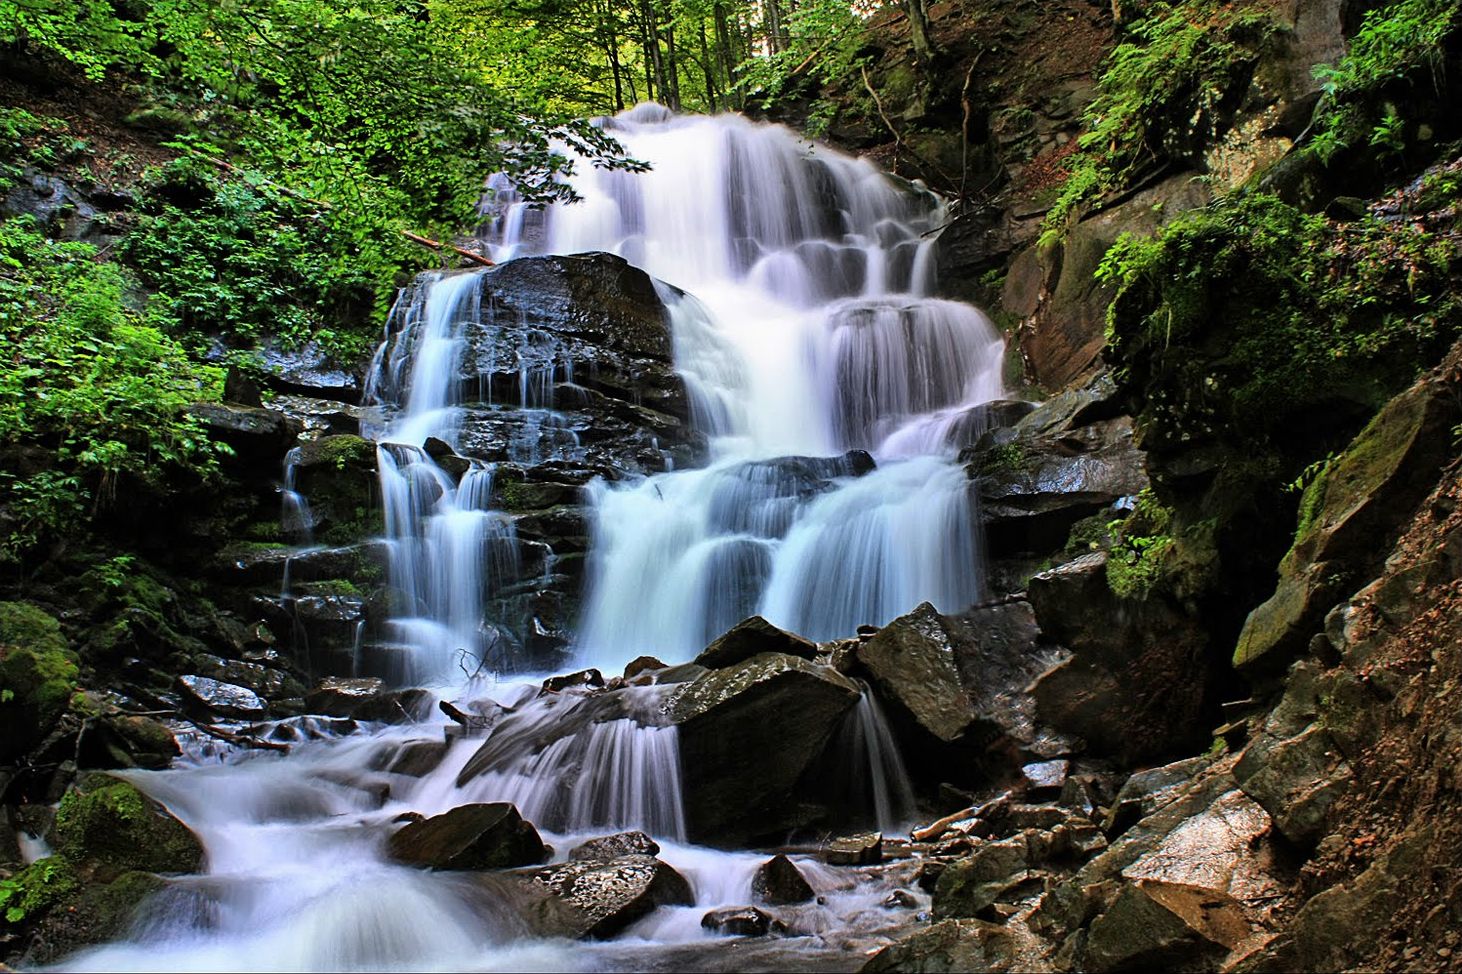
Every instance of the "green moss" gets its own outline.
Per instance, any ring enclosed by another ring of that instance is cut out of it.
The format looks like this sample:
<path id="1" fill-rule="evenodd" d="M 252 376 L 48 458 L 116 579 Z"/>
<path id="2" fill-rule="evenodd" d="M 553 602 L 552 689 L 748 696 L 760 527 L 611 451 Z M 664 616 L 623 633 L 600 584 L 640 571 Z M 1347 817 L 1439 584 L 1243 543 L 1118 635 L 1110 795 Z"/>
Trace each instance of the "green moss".
<path id="1" fill-rule="evenodd" d="M 376 461 L 376 445 L 359 436 L 348 434 L 338 434 L 319 438 L 304 448 L 302 462 L 330 465 L 341 472 L 351 467 L 373 469 Z"/>
<path id="2" fill-rule="evenodd" d="M 982 472 L 1010 472 L 1022 470 L 1030 458 L 1026 445 L 1017 440 L 993 447 L 985 453 L 982 466 Z"/>
<path id="3" fill-rule="evenodd" d="M 1068 559 L 1108 548 L 1113 544 L 1121 522 L 1113 519 L 1109 513 L 1102 512 L 1082 519 L 1071 526 L 1063 552 Z"/>
<path id="4" fill-rule="evenodd" d="M 300 584 L 298 588 L 302 594 L 321 596 L 359 596 L 363 594 L 358 586 L 348 579 L 330 579 Z"/>
<path id="5" fill-rule="evenodd" d="M 65 652 L 68 647 L 58 621 L 43 610 L 32 604 L 23 602 L 0 602 L 0 645 L 24 647 L 40 652 Z"/>
<path id="6" fill-rule="evenodd" d="M 81 885 L 73 867 L 61 857 L 49 857 L 39 860 L 7 879 L 0 879 L 0 929 L 32 921 L 74 893 Z"/>
<path id="7" fill-rule="evenodd" d="M 84 791 L 72 789 L 62 799 L 55 819 L 57 850 L 70 861 L 99 863 L 119 872 L 142 870 L 160 872 L 193 872 L 198 868 L 203 852 L 196 838 L 182 823 L 152 803 L 134 787 L 126 782 L 103 779 L 110 782 Z"/>
<path id="8" fill-rule="evenodd" d="M 1219 437 L 1243 446 L 1247 455 L 1271 455 L 1295 440 L 1295 430 L 1352 416 L 1367 416 L 1439 358 L 1462 331 L 1462 302 L 1452 280 L 1450 243 L 1408 222 L 1384 222 L 1369 218 L 1340 223 L 1305 214 L 1271 196 L 1239 194 L 1183 215 L 1153 238 L 1121 237 L 1101 262 L 1097 278 L 1119 290 L 1108 310 L 1109 359 L 1117 366 L 1119 381 L 1146 401 L 1139 420 L 1149 449 Z"/>
<path id="9" fill-rule="evenodd" d="M 0 761 L 18 756 L 41 739 L 65 712 L 74 693 L 79 672 L 75 655 L 71 652 L 56 620 L 31 604 L 10 602 L 0 604 Z"/>
<path id="10" fill-rule="evenodd" d="M 1118 527 L 1106 565 L 1107 582 L 1112 592 L 1122 598 L 1145 599 L 1165 583 L 1178 546 L 1171 533 L 1173 512 L 1159 502 L 1150 488 L 1138 494 L 1132 515 Z"/>

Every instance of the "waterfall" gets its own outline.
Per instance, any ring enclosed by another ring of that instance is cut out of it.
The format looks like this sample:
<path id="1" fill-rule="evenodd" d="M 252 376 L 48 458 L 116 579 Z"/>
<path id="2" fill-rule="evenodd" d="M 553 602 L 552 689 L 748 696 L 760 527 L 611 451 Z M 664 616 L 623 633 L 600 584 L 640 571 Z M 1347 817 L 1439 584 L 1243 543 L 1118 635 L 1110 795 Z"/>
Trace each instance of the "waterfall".
<path id="1" fill-rule="evenodd" d="M 535 213 L 506 193 L 494 225 L 494 257 L 601 250 L 622 255 L 657 278 L 670 315 L 677 369 L 686 383 L 694 420 L 711 439 L 711 465 L 594 487 L 589 586 L 578 638 L 583 662 L 610 669 L 645 651 L 672 660 L 689 658 L 720 632 L 752 612 L 817 640 L 850 635 L 859 624 L 882 624 L 926 599 L 947 612 L 964 608 L 982 593 L 978 527 L 969 481 L 954 460 L 973 407 L 1001 396 L 1002 341 L 984 316 L 970 306 L 934 298 L 932 246 L 946 213 L 937 197 L 775 126 L 755 124 L 737 116 L 673 117 L 657 106 L 642 106 L 603 123 L 634 157 L 652 163 L 649 173 L 631 174 L 579 165 L 568 181 L 583 201 Z M 867 451 L 875 469 L 815 467 L 788 458 L 833 458 L 852 450 Z"/>

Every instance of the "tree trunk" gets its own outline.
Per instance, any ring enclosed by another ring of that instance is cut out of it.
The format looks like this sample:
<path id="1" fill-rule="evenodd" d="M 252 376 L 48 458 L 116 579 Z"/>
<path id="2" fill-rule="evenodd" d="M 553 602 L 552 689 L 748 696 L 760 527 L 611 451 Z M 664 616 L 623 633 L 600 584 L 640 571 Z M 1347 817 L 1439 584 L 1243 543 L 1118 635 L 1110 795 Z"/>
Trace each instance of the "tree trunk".
<path id="1" fill-rule="evenodd" d="M 710 56 L 705 27 L 705 22 L 703 18 L 697 18 L 699 44 L 701 56 L 700 61 L 706 92 L 708 110 L 714 114 L 717 110 L 717 97 L 713 63 Z"/>
<path id="2" fill-rule="evenodd" d="M 739 109 L 742 105 L 741 93 L 736 88 L 736 66 L 739 60 L 734 48 L 725 10 L 722 4 L 718 2 L 713 5 L 713 13 L 719 58 L 723 72 L 723 85 L 732 107 Z"/>
<path id="3" fill-rule="evenodd" d="M 934 48 L 930 35 L 927 14 L 923 0 L 902 0 L 910 25 L 910 37 L 917 68 L 925 72 L 933 62 Z"/>
<path id="4" fill-rule="evenodd" d="M 666 26 L 664 31 L 666 54 L 665 52 L 666 76 L 668 81 L 669 103 L 668 107 L 675 111 L 680 111 L 682 106 L 679 83 L 679 76 L 675 45 L 674 28 L 672 24 Z"/>

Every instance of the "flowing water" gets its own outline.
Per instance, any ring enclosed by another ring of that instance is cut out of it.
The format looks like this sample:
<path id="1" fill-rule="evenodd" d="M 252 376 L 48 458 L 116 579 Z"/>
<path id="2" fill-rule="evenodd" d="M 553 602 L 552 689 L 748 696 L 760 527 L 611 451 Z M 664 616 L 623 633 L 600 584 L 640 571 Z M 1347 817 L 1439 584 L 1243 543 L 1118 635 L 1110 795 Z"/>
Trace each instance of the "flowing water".
<path id="1" fill-rule="evenodd" d="M 207 874 L 182 878 L 151 902 L 127 940 L 71 958 L 67 967 L 91 969 L 413 969 L 564 970 L 730 968 L 699 920 L 709 907 L 749 903 L 752 872 L 767 856 L 687 847 L 676 730 L 650 718 L 662 687 L 623 691 L 616 713 L 597 712 L 592 696 L 537 694 L 537 684 L 492 676 L 502 631 L 487 609 L 499 583 L 522 570 L 513 518 L 491 508 L 494 466 L 475 459 L 464 472 L 443 470 L 440 445 L 459 446 L 459 368 L 466 324 L 494 320 L 477 271 L 431 275 L 403 293 L 372 372 L 370 394 L 396 409 L 388 425 L 375 430 L 397 611 L 384 638 L 357 657 L 360 668 L 404 684 L 433 686 L 468 710 L 499 715 L 486 739 L 453 737 L 429 770 L 407 768 L 412 748 L 440 747 L 446 724 L 352 728 L 304 717 L 280 723 L 272 733 L 293 744 L 290 755 L 192 753 L 171 770 L 132 776 L 194 829 L 207 846 Z M 687 660 L 716 635 L 752 612 L 817 640 L 850 635 L 861 624 L 881 624 L 925 601 L 955 612 L 981 595 L 978 523 L 969 481 L 954 455 L 981 422 L 979 404 L 1000 397 L 1001 341 L 978 310 L 934 297 L 933 240 L 946 215 L 938 198 L 856 161 L 734 116 L 676 118 L 654 105 L 606 122 L 631 155 L 654 166 L 640 175 L 582 167 L 570 180 L 583 202 L 534 212 L 502 193 L 489 243 L 499 261 L 527 254 L 611 250 L 651 273 L 670 320 L 675 362 L 711 451 L 706 466 L 588 486 L 593 521 L 588 586 L 575 646 L 581 661 L 613 672 L 640 653 Z M 396 816 L 491 800 L 513 801 L 563 855 L 580 838 L 625 828 L 649 830 L 695 890 L 695 906 L 658 909 L 608 945 L 534 941 L 490 877 L 423 872 L 389 863 L 382 848 Z M 768 968 L 853 969 L 879 932 L 902 921 L 881 905 L 887 882 L 799 859 L 821 902 L 785 911 L 792 937 L 742 961 Z M 885 828 L 910 820 L 913 796 L 886 722 L 867 693 L 826 758 L 847 799 Z M 566 457 L 580 446 L 553 410 L 553 383 L 572 382 L 574 362 L 550 358 L 543 367 L 522 366 L 516 403 L 531 432 L 507 451 L 520 464 Z M 308 523 L 308 502 L 289 483 L 286 520 Z"/>

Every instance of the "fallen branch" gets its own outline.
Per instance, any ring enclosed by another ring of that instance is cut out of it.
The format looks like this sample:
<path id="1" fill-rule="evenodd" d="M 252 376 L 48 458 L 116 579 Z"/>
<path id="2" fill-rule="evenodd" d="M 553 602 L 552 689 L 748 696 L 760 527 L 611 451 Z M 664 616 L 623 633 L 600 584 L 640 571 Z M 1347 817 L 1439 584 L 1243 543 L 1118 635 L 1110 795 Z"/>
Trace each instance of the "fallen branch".
<path id="1" fill-rule="evenodd" d="M 433 240 L 429 238 L 403 230 L 402 233 L 407 239 L 433 250 L 440 251 L 444 249 L 450 250 L 463 257 L 479 265 L 489 267 L 496 266 L 494 261 L 482 255 L 457 246 Z"/>
<path id="2" fill-rule="evenodd" d="M 968 173 L 969 128 L 972 114 L 972 106 L 968 96 L 973 74 L 984 52 L 983 48 L 972 60 L 965 77 L 961 91 L 962 118 L 961 137 L 961 175 L 958 201 L 962 204 L 966 201 L 966 184 Z"/>

